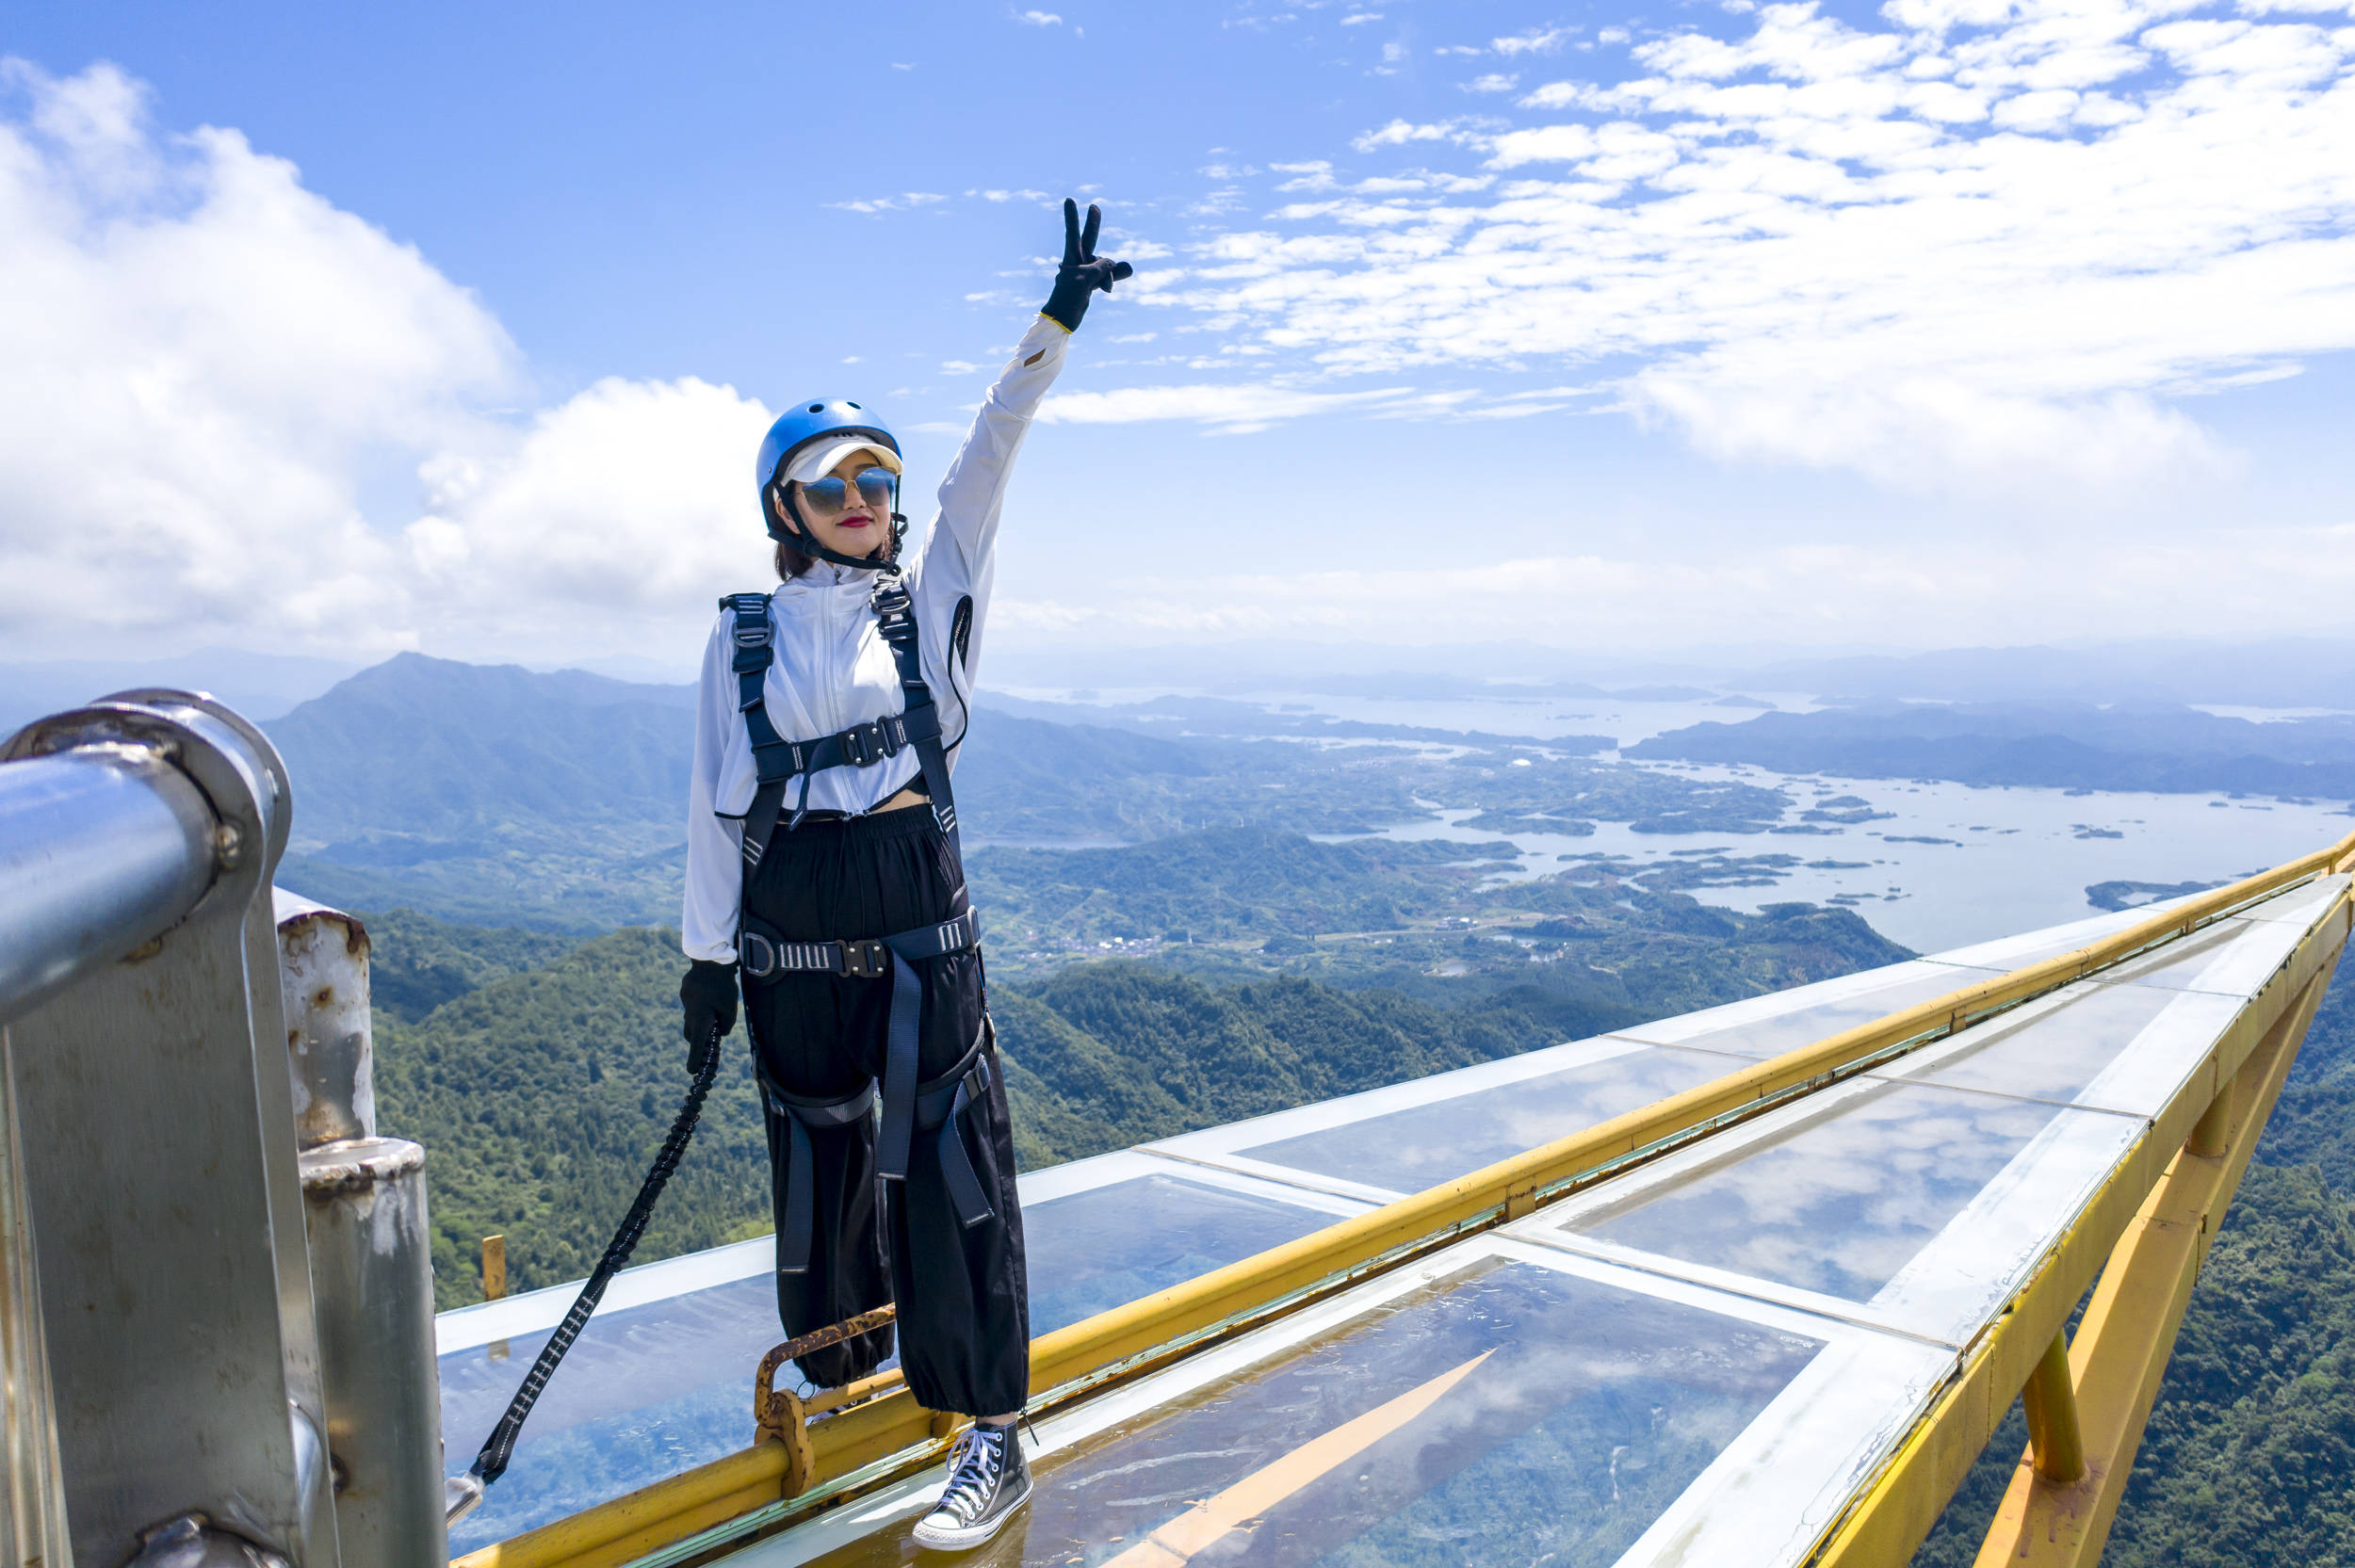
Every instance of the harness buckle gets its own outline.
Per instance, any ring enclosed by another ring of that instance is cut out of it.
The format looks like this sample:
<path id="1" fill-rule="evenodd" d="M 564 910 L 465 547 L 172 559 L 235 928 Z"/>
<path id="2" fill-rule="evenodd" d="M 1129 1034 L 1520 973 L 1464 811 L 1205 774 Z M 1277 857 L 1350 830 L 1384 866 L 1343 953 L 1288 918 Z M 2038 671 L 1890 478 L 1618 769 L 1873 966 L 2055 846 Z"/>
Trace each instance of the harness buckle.
<path id="1" fill-rule="evenodd" d="M 912 598 L 904 589 L 894 583 L 879 588 L 870 598 L 870 607 L 877 620 L 879 633 L 889 639 L 896 633 L 913 627 Z"/>
<path id="2" fill-rule="evenodd" d="M 845 940 L 840 944 L 843 956 L 843 974 L 849 978 L 880 978 L 888 976 L 890 969 L 889 949 L 881 939 Z"/>
<path id="3" fill-rule="evenodd" d="M 875 728 L 883 757 L 894 757 L 908 745 L 903 719 L 897 716 L 887 716 L 875 721 Z"/>
<path id="4" fill-rule="evenodd" d="M 772 944 L 757 933 L 742 932 L 739 937 L 739 962 L 743 975 L 755 978 L 763 978 L 774 972 L 777 966 L 777 953 Z"/>
<path id="5" fill-rule="evenodd" d="M 863 768 L 877 760 L 881 753 L 877 746 L 876 726 L 870 725 L 854 726 L 841 733 L 840 738 L 844 752 L 853 766 Z"/>

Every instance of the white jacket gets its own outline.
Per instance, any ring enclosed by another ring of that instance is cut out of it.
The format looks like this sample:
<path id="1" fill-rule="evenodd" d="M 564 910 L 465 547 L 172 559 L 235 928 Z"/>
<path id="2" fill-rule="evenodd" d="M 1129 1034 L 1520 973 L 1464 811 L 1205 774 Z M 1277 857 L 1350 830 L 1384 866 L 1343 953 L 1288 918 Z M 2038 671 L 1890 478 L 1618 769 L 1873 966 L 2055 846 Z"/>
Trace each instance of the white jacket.
<path id="1" fill-rule="evenodd" d="M 1002 500 L 1014 461 L 1037 407 L 1062 366 L 1070 333 L 1043 315 L 1034 322 L 989 394 L 938 492 L 939 509 L 908 582 L 919 626 L 923 671 L 937 705 L 951 767 L 969 719 L 972 680 L 994 575 L 994 548 Z M 895 665 L 869 606 L 875 574 L 820 562 L 801 577 L 777 587 L 769 603 L 775 652 L 766 681 L 767 712 L 781 736 L 793 740 L 820 738 L 904 708 Z M 689 958 L 734 962 L 741 881 L 741 827 L 758 781 L 732 671 L 734 612 L 723 609 L 713 628 L 703 663 L 690 796 L 682 946 Z M 861 815 L 890 799 L 918 774 L 913 749 L 866 768 L 834 768 L 809 776 L 807 807 Z M 949 644 L 958 602 L 972 599 L 972 620 L 962 661 Z M 786 810 L 799 802 L 799 777 L 788 788 Z"/>

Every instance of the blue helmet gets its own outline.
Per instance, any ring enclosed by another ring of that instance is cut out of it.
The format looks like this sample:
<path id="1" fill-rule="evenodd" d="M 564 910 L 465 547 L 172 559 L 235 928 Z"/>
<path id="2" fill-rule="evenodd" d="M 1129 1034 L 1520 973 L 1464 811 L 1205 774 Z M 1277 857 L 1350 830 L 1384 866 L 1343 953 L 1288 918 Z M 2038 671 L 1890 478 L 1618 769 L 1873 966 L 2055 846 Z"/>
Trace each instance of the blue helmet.
<path id="1" fill-rule="evenodd" d="M 901 450 L 894 435 L 857 403 L 844 398 L 814 399 L 792 407 L 775 420 L 763 438 L 756 461 L 756 491 L 768 534 L 806 555 L 863 566 L 876 564 L 870 560 L 849 560 L 822 548 L 800 527 L 782 490 L 783 470 L 796 451 L 816 441 L 855 436 L 869 439 L 898 456 Z"/>

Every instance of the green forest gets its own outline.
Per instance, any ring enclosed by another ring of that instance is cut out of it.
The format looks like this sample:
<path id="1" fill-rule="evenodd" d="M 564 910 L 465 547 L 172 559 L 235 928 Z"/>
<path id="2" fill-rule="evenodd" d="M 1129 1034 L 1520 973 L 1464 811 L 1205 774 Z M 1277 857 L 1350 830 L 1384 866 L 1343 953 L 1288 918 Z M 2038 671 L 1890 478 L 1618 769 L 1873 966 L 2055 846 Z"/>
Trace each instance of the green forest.
<path id="1" fill-rule="evenodd" d="M 1065 965 L 1032 981 L 992 984 L 1023 1164 L 1032 1168 L 1413 1077 L 1902 958 L 1852 913 L 1791 906 L 1746 916 L 1605 882 L 1561 889 L 1552 916 L 1503 932 L 1435 933 L 1375 949 L 1400 984 L 1431 986 L 1431 996 L 1309 978 L 1331 955 L 1217 949 L 1199 969 L 1119 960 Z M 680 962 L 675 932 L 636 927 L 584 940 L 528 931 L 452 926 L 406 911 L 368 916 L 377 1011 L 378 1095 L 382 1125 L 429 1148 L 439 1304 L 445 1309 L 479 1298 L 475 1253 L 482 1235 L 505 1234 L 512 1286 L 525 1290 L 586 1274 L 671 1118 L 685 1082 L 676 994 Z M 764 1137 L 739 1026 L 695 1143 L 653 1221 L 640 1256 L 649 1259 L 710 1246 L 768 1229 Z M 1173 906 L 1177 917 L 1198 919 L 1227 901 L 1216 886 L 1198 885 Z M 1320 848 L 1295 836 L 1280 850 L 1305 863 Z M 1423 974 L 1434 962 L 1455 972 L 1442 982 Z"/>

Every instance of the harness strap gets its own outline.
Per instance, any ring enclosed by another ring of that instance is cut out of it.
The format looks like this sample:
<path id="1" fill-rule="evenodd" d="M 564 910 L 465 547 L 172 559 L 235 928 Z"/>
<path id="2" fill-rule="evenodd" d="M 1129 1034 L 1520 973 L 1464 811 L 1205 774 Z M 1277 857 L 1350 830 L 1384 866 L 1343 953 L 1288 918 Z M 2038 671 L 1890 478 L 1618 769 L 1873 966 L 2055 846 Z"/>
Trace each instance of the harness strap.
<path id="1" fill-rule="evenodd" d="M 978 946 L 980 938 L 979 912 L 970 909 L 950 921 L 896 937 L 806 942 L 789 941 L 749 927 L 739 932 L 737 947 L 743 978 L 758 982 L 785 973 L 825 973 L 859 978 L 881 978 L 891 970 L 889 956 L 896 942 L 908 941 L 916 958 L 931 957 Z"/>
<path id="2" fill-rule="evenodd" d="M 917 1075 L 922 990 L 917 962 L 979 946 L 978 913 L 968 909 L 965 914 L 939 925 L 883 939 L 892 954 L 892 994 L 887 1021 L 882 1124 L 877 1154 L 878 1174 L 886 1182 L 905 1180 L 919 1086 Z"/>
<path id="3" fill-rule="evenodd" d="M 850 1126 L 869 1117 L 877 1099 L 877 1085 L 870 1081 L 853 1093 L 830 1100 L 790 1095 L 765 1082 L 762 1087 L 771 1103 L 788 1117 L 788 1130 L 786 1207 L 778 1232 L 777 1272 L 791 1275 L 807 1273 L 815 1231 L 815 1162 L 811 1128 L 830 1130 Z M 938 1078 L 916 1086 L 911 1121 L 914 1130 L 937 1131 L 936 1148 L 945 1186 L 961 1225 L 968 1229 L 990 1220 L 995 1215 L 959 1132 L 959 1123 L 969 1106 L 985 1095 L 991 1082 L 984 1030 L 961 1063 Z"/>
<path id="4" fill-rule="evenodd" d="M 919 1086 L 916 1106 L 916 1125 L 920 1130 L 938 1129 L 937 1150 L 945 1185 L 962 1226 L 967 1230 L 995 1217 L 958 1130 L 960 1120 L 970 1104 L 985 1095 L 990 1083 L 989 1064 L 978 1040 L 967 1068 L 934 1081 L 934 1086 Z"/>
<path id="5" fill-rule="evenodd" d="M 777 1271 L 783 1274 L 806 1273 L 815 1228 L 815 1172 L 810 1128 L 836 1129 L 853 1124 L 870 1115 L 876 1097 L 876 1086 L 870 1081 L 851 1094 L 831 1100 L 790 1095 L 764 1081 L 763 1088 L 771 1102 L 786 1114 L 788 1125 L 787 1207 L 777 1237 Z"/>
<path id="6" fill-rule="evenodd" d="M 879 627 L 892 652 L 904 691 L 904 712 L 853 726 L 837 734 L 810 740 L 788 740 L 780 735 L 766 711 L 766 675 L 775 655 L 767 595 L 752 593 L 726 596 L 720 604 L 734 615 L 732 665 L 758 782 L 744 821 L 742 850 L 747 874 L 757 866 L 774 832 L 790 784 L 800 778 L 800 798 L 788 827 L 797 825 L 805 812 L 809 779 L 818 772 L 836 767 L 866 767 L 914 749 L 938 819 L 955 845 L 955 821 L 938 711 L 921 676 L 917 625 L 906 591 L 894 583 L 874 597 Z"/>
<path id="7" fill-rule="evenodd" d="M 773 636 L 769 618 L 769 601 L 766 594 L 741 593 L 723 597 L 720 606 L 732 613 L 734 652 L 730 666 L 739 685 L 739 701 L 760 779 L 745 820 L 742 849 L 748 873 L 758 862 L 773 831 L 782 804 L 786 782 L 798 768 L 798 752 L 778 734 L 766 710 L 766 673 L 773 658 Z M 788 760 L 794 765 L 771 779 L 770 769 L 775 762 Z"/>
<path id="8" fill-rule="evenodd" d="M 903 690 L 905 715 L 912 723 L 909 733 L 937 822 L 962 864 L 961 848 L 948 761 L 942 739 L 937 708 L 921 671 L 920 634 L 909 593 L 895 577 L 887 577 L 871 597 L 880 635 L 892 653 Z M 918 714 L 924 716 L 920 731 L 916 725 Z"/>
<path id="9" fill-rule="evenodd" d="M 737 941 L 740 971 L 747 985 L 759 985 L 788 973 L 820 973 L 864 978 L 889 977 L 891 983 L 881 1093 L 883 1111 L 877 1156 L 878 1173 L 885 1181 L 904 1181 L 914 1132 L 950 1123 L 988 1084 L 986 1074 L 959 1100 L 954 1090 L 968 1073 L 966 1066 L 931 1083 L 918 1083 L 918 1069 L 922 1000 L 921 962 L 980 947 L 979 912 L 969 909 L 947 921 L 882 938 L 804 942 L 784 939 L 745 922 Z M 960 1141 L 945 1132 L 941 1149 L 944 1170 L 962 1220 L 969 1226 L 991 1215 Z M 798 1102 L 771 1089 L 771 1093 L 797 1118 L 793 1157 L 804 1157 L 797 1106 L 847 1102 Z M 788 1193 L 808 1189 L 795 1167 L 788 1167 Z M 781 1258 L 805 1256 L 781 1243 Z"/>

